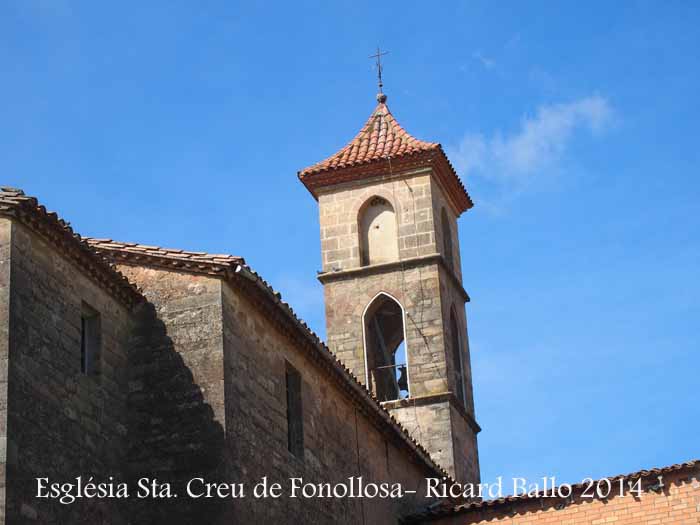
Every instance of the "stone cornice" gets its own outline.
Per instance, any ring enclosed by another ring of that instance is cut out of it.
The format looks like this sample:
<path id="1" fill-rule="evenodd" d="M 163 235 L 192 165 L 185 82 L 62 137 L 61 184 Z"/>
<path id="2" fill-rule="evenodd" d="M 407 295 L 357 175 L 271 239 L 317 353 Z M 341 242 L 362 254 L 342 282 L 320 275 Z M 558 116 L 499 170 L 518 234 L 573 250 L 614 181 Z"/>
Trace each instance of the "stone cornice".
<path id="1" fill-rule="evenodd" d="M 358 180 L 352 180 L 331 186 L 322 187 L 317 190 L 317 196 L 321 196 L 343 190 L 369 186 L 381 182 L 386 182 L 412 178 L 416 176 L 432 174 L 432 168 L 428 166 L 424 166 L 413 169 L 406 170 L 396 173 L 380 173 L 376 175 Z"/>
<path id="2" fill-rule="evenodd" d="M 454 407 L 465 420 L 475 434 L 478 434 L 482 430 L 472 415 L 468 413 L 453 392 L 450 391 L 440 392 L 441 393 L 430 394 L 383 402 L 381 403 L 384 408 L 388 410 L 418 406 L 424 406 L 438 403 L 449 402 L 452 407 Z"/>
<path id="3" fill-rule="evenodd" d="M 330 169 L 308 176 L 298 175 L 313 197 L 318 200 L 319 191 L 323 188 L 353 181 L 362 180 L 383 175 L 391 175 L 410 170 L 431 167 L 436 178 L 444 190 L 447 197 L 456 211 L 457 216 L 474 206 L 471 199 L 440 145 L 431 151 L 423 151 L 392 158 L 385 158 L 350 166 Z"/>
<path id="4" fill-rule="evenodd" d="M 316 278 L 324 285 L 327 283 L 372 275 L 379 275 L 396 271 L 409 269 L 421 266 L 436 264 L 440 265 L 448 276 L 452 283 L 466 302 L 470 302 L 470 297 L 464 288 L 460 280 L 452 268 L 447 265 L 441 253 L 434 253 L 432 254 L 409 258 L 390 262 L 359 267 L 335 271 L 319 273 Z"/>

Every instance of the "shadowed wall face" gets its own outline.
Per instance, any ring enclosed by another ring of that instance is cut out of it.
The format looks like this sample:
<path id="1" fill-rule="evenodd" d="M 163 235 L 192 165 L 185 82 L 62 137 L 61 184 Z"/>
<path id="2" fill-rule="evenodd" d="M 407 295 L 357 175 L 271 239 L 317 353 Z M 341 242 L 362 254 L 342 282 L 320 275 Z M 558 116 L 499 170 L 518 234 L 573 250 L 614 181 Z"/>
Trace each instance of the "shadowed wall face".
<path id="1" fill-rule="evenodd" d="M 5 523 L 6 507 L 6 471 L 8 438 L 7 433 L 7 418 L 9 354 L 9 336 L 10 320 L 9 316 L 10 298 L 11 235 L 12 222 L 3 218 L 0 222 L 0 439 L 3 445 L 0 454 L 0 523 Z"/>
<path id="2" fill-rule="evenodd" d="M 281 482 L 287 496 L 291 478 L 300 477 L 311 483 L 346 483 L 349 476 L 361 476 L 368 482 L 398 482 L 407 488 L 418 490 L 417 496 L 407 495 L 402 499 L 318 498 L 284 497 L 262 501 L 251 498 L 239 500 L 229 507 L 229 517 L 238 523 L 377 524 L 395 523 L 397 518 L 425 505 L 425 476 L 436 476 L 408 454 L 405 447 L 398 444 L 372 422 L 343 389 L 329 377 L 330 373 L 311 358 L 313 351 L 277 325 L 266 311 L 239 291 L 224 283 L 223 292 L 226 390 L 227 447 L 233 462 L 231 476 L 250 486 L 266 475 L 270 483 Z M 298 374 L 301 402 L 290 411 L 297 417 L 301 411 L 304 451 L 290 450 L 290 433 L 298 430 L 289 426 L 288 377 L 290 367 Z"/>
<path id="3" fill-rule="evenodd" d="M 344 391 L 327 377 L 327 371 L 310 361 L 309 350 L 276 323 L 270 313 L 226 282 L 212 277 L 123 265 L 119 269 L 140 287 L 149 302 L 136 310 L 131 349 L 129 469 L 132 477 L 147 476 L 172 481 L 176 487 L 195 476 L 211 481 L 243 483 L 248 491 L 246 499 L 180 499 L 157 502 L 130 501 L 129 516 L 139 523 L 290 523 L 387 523 L 420 507 L 417 498 L 365 500 L 288 497 L 291 477 L 301 477 L 313 483 L 346 482 L 350 476 L 363 476 L 366 480 L 401 482 L 406 486 L 421 487 L 427 475 L 436 475 L 413 461 L 408 454 L 373 425 Z M 284 498 L 253 499 L 250 489 L 264 477 L 285 487 Z M 293 375 L 294 404 L 290 407 L 290 371 Z M 290 417 L 301 418 L 301 424 L 290 426 Z"/>
<path id="4" fill-rule="evenodd" d="M 132 483 L 142 477 L 171 482 L 174 492 L 181 494 L 178 499 L 128 500 L 129 516 L 136 523 L 186 524 L 199 522 L 214 523 L 224 516 L 224 500 L 217 498 L 187 498 L 185 485 L 191 478 L 200 477 L 212 482 L 227 480 L 224 443 L 224 404 L 223 343 L 221 309 L 221 282 L 214 278 L 140 267 L 121 266 L 120 270 L 142 289 L 149 302 L 135 309 L 130 349 L 129 427 L 128 467 Z"/>
<path id="5" fill-rule="evenodd" d="M 37 477 L 47 477 L 54 482 L 74 482 L 77 476 L 99 480 L 124 479 L 127 442 L 126 394 L 127 390 L 127 343 L 131 326 L 129 310 L 40 237 L 20 224 L 5 222 L 3 239 L 7 248 L 7 233 L 10 232 L 9 332 L 9 349 L 7 395 L 7 523 L 34 520 L 43 523 L 102 523 L 107 516 L 112 524 L 127 523 L 118 499 L 82 499 L 70 505 L 62 505 L 56 499 L 36 499 Z M 84 326 L 86 304 L 99 321 L 88 330 Z M 91 360 L 85 367 L 82 350 L 91 350 Z"/>

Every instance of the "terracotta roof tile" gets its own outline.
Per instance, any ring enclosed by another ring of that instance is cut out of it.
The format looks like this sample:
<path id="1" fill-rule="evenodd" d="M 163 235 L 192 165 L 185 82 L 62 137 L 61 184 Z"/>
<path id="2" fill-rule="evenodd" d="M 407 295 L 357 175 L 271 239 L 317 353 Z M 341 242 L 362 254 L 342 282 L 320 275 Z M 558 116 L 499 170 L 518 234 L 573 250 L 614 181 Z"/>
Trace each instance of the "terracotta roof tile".
<path id="1" fill-rule="evenodd" d="M 318 197 L 316 190 L 323 187 L 349 181 L 411 169 L 431 166 L 459 214 L 473 206 L 473 202 L 439 143 L 428 142 L 417 139 L 409 134 L 397 121 L 390 111 L 386 103 L 382 101 L 376 107 L 368 120 L 353 140 L 335 154 L 324 160 L 302 170 L 298 174 L 299 178 L 316 199 Z"/>
<path id="2" fill-rule="evenodd" d="M 502 506 L 512 509 L 516 506 L 538 500 L 544 497 L 551 497 L 541 493 L 535 496 L 523 495 L 515 496 L 511 495 L 495 499 L 476 501 L 454 506 L 443 506 L 405 517 L 400 522 L 405 525 L 425 522 L 487 508 L 498 508 Z M 619 480 L 630 480 L 645 479 L 675 472 L 692 470 L 700 467 L 700 460 L 696 459 L 685 462 L 662 467 L 642 470 L 627 474 L 606 477 L 611 483 Z M 588 487 L 589 483 L 579 483 L 571 485 L 573 493 L 575 494 Z"/>
<path id="3" fill-rule="evenodd" d="M 131 283 L 105 259 L 91 249 L 82 237 L 73 230 L 69 223 L 60 218 L 56 212 L 49 211 L 34 197 L 27 195 L 20 189 L 5 187 L 0 187 L 0 215 L 20 222 L 50 243 L 57 251 L 62 253 L 81 268 L 85 273 L 96 281 L 113 295 L 129 305 L 140 302 L 144 299 L 135 286 Z"/>
<path id="4" fill-rule="evenodd" d="M 137 257 L 144 256 L 161 260 L 163 266 L 173 267 L 190 265 L 194 263 L 203 263 L 202 270 L 206 269 L 210 272 L 218 272 L 227 269 L 235 269 L 236 265 L 246 263 L 242 257 L 224 254 L 209 254 L 205 252 L 166 248 L 129 242 L 121 242 L 110 239 L 85 238 L 86 242 L 93 248 L 106 255 L 117 255 L 116 260 L 127 257 L 127 254 L 133 254 Z"/>
<path id="5" fill-rule="evenodd" d="M 385 103 L 379 103 L 370 117 L 360 131 L 351 142 L 332 156 L 301 171 L 300 178 L 329 169 L 348 167 L 389 157 L 395 157 L 439 149 L 441 145 L 416 139 L 403 129 L 393 116 Z"/>

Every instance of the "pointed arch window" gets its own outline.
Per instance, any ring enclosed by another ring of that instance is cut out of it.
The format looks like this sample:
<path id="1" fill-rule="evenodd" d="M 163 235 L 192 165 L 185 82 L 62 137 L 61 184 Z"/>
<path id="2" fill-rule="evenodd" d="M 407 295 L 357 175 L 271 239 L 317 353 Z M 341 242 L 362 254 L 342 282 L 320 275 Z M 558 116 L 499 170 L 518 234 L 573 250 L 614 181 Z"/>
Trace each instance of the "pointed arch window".
<path id="1" fill-rule="evenodd" d="M 396 218 L 394 209 L 390 203 L 385 199 L 375 196 L 368 200 L 360 210 L 358 218 L 358 229 L 360 237 L 360 256 L 362 266 L 390 262 L 398 259 L 398 243 Z"/>
<path id="2" fill-rule="evenodd" d="M 376 396 L 379 401 L 387 401 L 405 398 L 409 395 L 407 360 L 405 341 L 404 318 L 403 308 L 394 298 L 384 293 L 380 293 L 370 304 L 365 311 L 363 318 L 365 338 L 365 355 L 367 387 Z"/>
<path id="3" fill-rule="evenodd" d="M 444 207 L 441 209 L 441 219 L 443 243 L 443 256 L 449 268 L 454 270 L 453 257 L 453 248 L 452 235 L 449 217 Z"/>
<path id="4" fill-rule="evenodd" d="M 450 310 L 450 333 L 453 364 L 453 372 L 455 379 L 455 395 L 462 405 L 465 406 L 465 399 L 464 372 L 460 340 L 460 333 L 454 307 Z"/>

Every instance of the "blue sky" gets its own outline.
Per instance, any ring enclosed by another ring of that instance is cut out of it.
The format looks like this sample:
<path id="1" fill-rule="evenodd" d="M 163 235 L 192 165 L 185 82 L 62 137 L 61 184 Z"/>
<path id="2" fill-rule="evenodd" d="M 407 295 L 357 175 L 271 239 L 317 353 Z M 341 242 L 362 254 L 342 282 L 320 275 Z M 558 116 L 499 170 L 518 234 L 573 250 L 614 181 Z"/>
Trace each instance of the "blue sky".
<path id="1" fill-rule="evenodd" d="M 700 289 L 700 181 L 699 176 L 700 6 L 694 2 L 293 2 L 126 2 L 112 3 L 25 0 L 4 2 L 0 10 L 0 164 L 3 184 L 21 187 L 67 219 L 83 235 L 242 255 L 275 286 L 316 330 L 323 334 L 322 293 L 314 275 L 320 267 L 317 204 L 296 179 L 296 171 L 332 153 L 351 139 L 373 109 L 376 88 L 370 55 L 378 44 L 390 51 L 385 62 L 385 87 L 393 114 L 415 137 L 442 142 L 477 204 L 459 222 L 465 287 L 472 297 L 468 313 L 483 478 L 556 475 L 562 482 L 616 474 L 699 457 L 700 416 L 698 400 Z"/>

